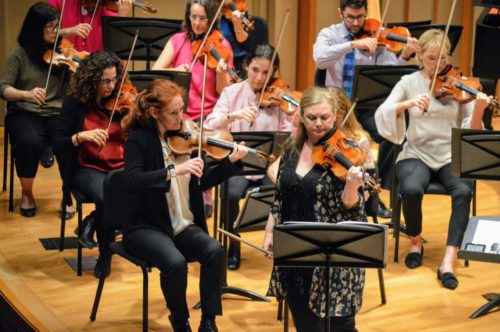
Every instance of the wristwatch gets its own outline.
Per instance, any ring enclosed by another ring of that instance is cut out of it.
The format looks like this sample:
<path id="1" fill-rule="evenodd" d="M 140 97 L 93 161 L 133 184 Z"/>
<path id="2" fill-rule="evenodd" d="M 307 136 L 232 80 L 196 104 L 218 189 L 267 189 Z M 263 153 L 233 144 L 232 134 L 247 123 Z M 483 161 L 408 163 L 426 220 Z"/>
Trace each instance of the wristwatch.
<path id="1" fill-rule="evenodd" d="M 170 175 L 171 180 L 172 179 L 176 177 L 175 165 L 173 164 L 169 164 L 167 167 L 167 169 Z"/>

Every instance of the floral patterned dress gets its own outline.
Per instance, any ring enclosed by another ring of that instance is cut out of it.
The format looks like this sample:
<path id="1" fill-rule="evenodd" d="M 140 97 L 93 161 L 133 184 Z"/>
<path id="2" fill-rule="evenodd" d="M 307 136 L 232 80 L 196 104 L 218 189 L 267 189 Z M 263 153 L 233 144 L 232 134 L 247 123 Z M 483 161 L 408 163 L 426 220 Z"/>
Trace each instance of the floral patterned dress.
<path id="1" fill-rule="evenodd" d="M 282 157 L 277 180 L 277 190 L 272 212 L 277 225 L 286 221 L 336 222 L 345 221 L 367 221 L 364 205 L 364 200 L 362 194 L 357 205 L 350 209 L 345 208 L 342 201 L 342 194 L 345 184 L 335 177 L 332 172 L 317 165 L 302 178 L 295 172 L 299 158 L 300 152 L 289 149 Z M 318 316 L 325 317 L 326 295 L 324 288 L 324 274 L 322 268 L 309 268 L 273 267 L 268 296 L 274 296 L 281 301 L 287 294 L 300 295 L 309 294 L 309 307 Z M 363 291 L 365 280 L 365 270 L 360 268 L 330 268 L 330 288 L 331 298 L 330 317 L 354 315 L 361 308 Z"/>

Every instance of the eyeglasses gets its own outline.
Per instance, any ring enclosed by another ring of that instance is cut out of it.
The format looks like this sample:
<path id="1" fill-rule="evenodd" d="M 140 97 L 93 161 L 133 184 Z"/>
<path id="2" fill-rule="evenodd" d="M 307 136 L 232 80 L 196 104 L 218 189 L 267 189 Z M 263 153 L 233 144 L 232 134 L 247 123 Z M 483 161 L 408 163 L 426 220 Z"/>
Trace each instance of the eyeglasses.
<path id="1" fill-rule="evenodd" d="M 208 19 L 206 16 L 190 15 L 189 17 L 191 22 L 199 21 L 201 23 L 205 23 L 209 20 Z"/>
<path id="2" fill-rule="evenodd" d="M 58 24 L 48 24 L 44 26 L 44 29 L 48 32 L 56 32 L 58 29 Z"/>
<path id="3" fill-rule="evenodd" d="M 116 83 L 118 79 L 119 78 L 115 77 L 111 79 L 102 79 L 100 80 L 103 85 L 108 86 L 112 84 L 112 83 Z"/>
<path id="4" fill-rule="evenodd" d="M 349 15 L 345 15 L 347 16 L 342 15 L 345 21 L 349 22 L 350 23 L 354 22 L 356 20 L 360 21 L 364 21 L 366 19 L 366 15 L 364 14 L 356 16 Z"/>

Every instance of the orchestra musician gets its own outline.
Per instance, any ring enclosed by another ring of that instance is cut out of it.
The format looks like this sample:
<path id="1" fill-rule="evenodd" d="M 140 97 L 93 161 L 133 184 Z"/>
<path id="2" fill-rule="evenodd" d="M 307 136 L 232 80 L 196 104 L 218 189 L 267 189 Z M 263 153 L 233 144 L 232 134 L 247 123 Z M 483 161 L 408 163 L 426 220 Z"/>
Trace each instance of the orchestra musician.
<path id="1" fill-rule="evenodd" d="M 451 175 L 451 128 L 465 128 L 482 129 L 483 112 L 490 102 L 485 93 L 479 93 L 474 101 L 462 105 L 454 100 L 438 100 L 429 96 L 429 87 L 437 65 L 439 73 L 448 62 L 450 47 L 448 37 L 445 41 L 443 57 L 438 60 L 441 40 L 444 34 L 442 30 L 427 30 L 419 39 L 417 57 L 421 70 L 402 77 L 383 104 L 376 111 L 375 118 L 378 130 L 388 140 L 396 144 L 403 144 L 403 148 L 397 159 L 396 170 L 402 196 L 404 218 L 411 243 L 405 263 L 408 268 L 413 269 L 422 265 L 423 256 L 422 233 L 422 201 L 424 190 L 431 180 L 438 181 L 446 188 L 452 199 L 452 208 L 444 257 L 437 271 L 438 277 L 445 288 L 454 289 L 459 285 L 454 272 L 458 248 L 463 237 L 469 217 L 472 183 Z M 409 124 L 405 121 L 404 110 L 408 110 Z"/>
<path id="2" fill-rule="evenodd" d="M 377 47 L 377 39 L 372 37 L 357 39 L 357 35 L 363 32 L 363 28 L 368 11 L 367 0 L 341 0 L 338 10 L 342 22 L 323 29 L 320 32 L 313 47 L 313 57 L 318 69 L 326 69 L 326 78 L 325 85 L 340 87 L 344 89 L 349 98 L 351 98 L 355 65 L 407 65 L 410 58 L 415 51 L 417 40 L 413 38 L 408 38 L 408 42 L 399 56 L 382 46 Z M 378 164 L 383 188 L 389 188 L 392 168 L 392 145 L 385 141 L 377 131 L 374 119 L 374 110 L 370 111 L 356 112 L 356 116 L 363 128 L 368 132 L 375 142 L 381 143 Z M 381 203 L 379 216 L 386 218 L 391 216 L 390 211 Z"/>
<path id="3" fill-rule="evenodd" d="M 92 236 L 96 231 L 100 254 L 93 273 L 98 279 L 103 272 L 108 276 L 110 259 L 108 255 L 108 246 L 112 240 L 104 229 L 102 221 L 103 215 L 103 185 L 107 173 L 114 169 L 122 168 L 124 164 L 124 138 L 120 124 L 122 114 L 115 112 L 110 123 L 111 110 L 106 107 L 107 102 L 117 96 L 121 79 L 124 74 L 124 70 L 118 57 L 112 53 L 105 51 L 98 51 L 83 59 L 76 73 L 72 75 L 67 93 L 68 97 L 64 100 L 54 140 L 54 150 L 60 159 L 64 182 L 81 192 L 95 204 L 96 210 L 85 221 L 84 228 L 80 232 L 80 242 L 87 247 L 96 246 Z M 105 130 L 110 122 L 109 131 Z"/>
<path id="4" fill-rule="evenodd" d="M 292 116 L 280 110 L 279 104 L 271 104 L 273 106 L 257 108 L 258 98 L 255 93 L 262 91 L 269 70 L 272 70 L 271 78 L 279 69 L 279 58 L 277 54 L 274 63 L 271 68 L 271 62 L 274 51 L 273 47 L 267 44 L 258 46 L 254 53 L 247 55 L 245 69 L 248 74 L 247 79 L 241 82 L 232 84 L 224 89 L 212 112 L 205 121 L 205 128 L 210 129 L 227 129 L 232 132 L 265 131 L 291 131 L 292 125 Z M 239 213 L 239 201 L 248 188 L 272 183 L 267 176 L 253 175 L 255 176 L 237 176 L 229 179 L 228 205 L 229 211 L 229 219 L 227 223 L 230 232 L 235 233 L 232 225 Z M 231 239 L 228 256 L 228 269 L 237 270 L 240 264 L 240 243 Z"/>
<path id="5" fill-rule="evenodd" d="M 199 331 L 217 331 L 215 316 L 222 314 L 221 296 L 224 268 L 224 251 L 217 240 L 209 236 L 203 206 L 202 192 L 222 182 L 243 168 L 240 160 L 248 153 L 245 147 L 234 144 L 234 151 L 219 163 L 207 168 L 202 159 L 195 156 L 174 154 L 169 144 L 165 139 L 165 134 L 170 131 L 177 131 L 181 128 L 184 105 L 183 98 L 184 90 L 169 80 L 155 80 L 137 98 L 135 107 L 123 121 L 124 132 L 128 135 L 125 150 L 125 170 L 126 186 L 135 196 L 129 217 L 123 227 L 123 240 L 125 249 L 135 256 L 160 269 L 160 279 L 162 291 L 171 314 L 169 318 L 175 331 L 192 331 L 188 322 L 189 312 L 186 300 L 187 278 L 187 261 L 197 261 L 201 263 L 200 288 L 202 317 Z"/>
<path id="6" fill-rule="evenodd" d="M 277 174 L 277 189 L 274 203 L 266 227 L 263 249 L 272 250 L 274 225 L 285 221 L 326 222 L 336 223 L 345 220 L 366 221 L 364 196 L 358 192 L 363 183 L 363 175 L 361 167 L 354 166 L 349 169 L 344 183 L 331 171 L 313 163 L 312 158 L 312 149 L 321 139 L 330 135 L 335 128 L 337 104 L 335 97 L 327 88 L 314 87 L 305 91 L 300 102 L 300 128 L 285 147 L 282 155 L 270 168 L 272 173 Z M 281 300 L 285 298 L 288 302 L 297 331 L 324 331 L 325 302 L 326 297 L 323 287 L 323 271 L 319 268 L 287 268 L 274 268 L 272 275 L 269 293 Z M 330 285 L 331 301 L 331 326 L 333 331 L 357 331 L 355 327 L 355 315 L 361 307 L 365 275 L 364 269 L 356 268 L 332 268 Z"/>
<path id="7" fill-rule="evenodd" d="M 49 158 L 44 166 L 49 168 L 54 161 L 51 147 L 56 120 L 61 108 L 64 90 L 69 76 L 66 68 L 52 68 L 47 90 L 45 87 L 49 72 L 49 65 L 43 59 L 44 53 L 55 43 L 59 17 L 58 12 L 45 3 L 39 2 L 31 6 L 26 15 L 17 40 L 18 44 L 8 57 L 0 77 L 0 96 L 7 101 L 6 127 L 13 145 L 15 146 L 14 155 L 16 171 L 20 181 L 22 190 L 22 197 L 20 207 L 20 214 L 26 217 L 33 217 L 36 213 L 36 206 L 33 191 L 34 180 L 37 173 L 39 161 L 41 162 L 46 151 L 49 151 Z M 66 206 L 66 218 L 72 218 L 75 210 L 73 206 Z M 71 198 L 65 201 L 71 203 Z"/>
<path id="8" fill-rule="evenodd" d="M 72 43 L 78 51 L 86 51 L 91 52 L 103 50 L 102 29 L 102 16 L 128 16 L 132 9 L 132 4 L 133 0 L 119 0 L 117 6 L 118 8 L 117 13 L 106 8 L 103 4 L 104 0 L 99 1 L 100 4 L 97 7 L 97 0 L 46 0 L 53 7 L 61 13 L 63 2 L 65 2 L 64 12 L 61 17 L 62 21 L 61 29 L 60 33 Z"/>

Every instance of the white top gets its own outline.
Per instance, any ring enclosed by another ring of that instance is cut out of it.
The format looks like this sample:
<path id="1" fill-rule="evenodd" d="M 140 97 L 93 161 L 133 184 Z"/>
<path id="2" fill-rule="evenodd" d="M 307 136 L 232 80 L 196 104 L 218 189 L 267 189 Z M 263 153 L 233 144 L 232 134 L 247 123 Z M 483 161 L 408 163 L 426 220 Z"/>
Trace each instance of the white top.
<path id="1" fill-rule="evenodd" d="M 350 33 L 343 22 L 323 29 L 320 32 L 313 47 L 313 58 L 318 68 L 327 70 L 325 85 L 330 86 L 342 87 L 342 81 L 344 62 L 344 56 L 352 51 L 351 42 L 348 38 Z M 407 65 L 409 62 L 403 59 L 392 52 L 388 51 L 386 47 L 379 46 L 374 55 L 364 50 L 354 49 L 355 55 L 355 65 Z"/>
<path id="2" fill-rule="evenodd" d="M 192 175 L 189 173 L 184 175 L 178 175 L 170 180 L 171 181 L 170 190 L 166 193 L 166 197 L 171 221 L 173 229 L 174 235 L 175 236 L 182 232 L 185 228 L 193 223 L 193 215 L 189 207 L 190 194 L 189 193 L 189 183 Z M 179 156 L 175 158 L 174 157 L 166 142 L 163 138 L 160 138 L 163 154 L 165 166 L 166 167 L 170 164 L 178 165 L 190 159 L 190 155 L 185 155 Z"/>
<path id="3" fill-rule="evenodd" d="M 405 133 L 406 124 L 404 115 L 396 117 L 396 103 L 411 99 L 422 93 L 429 93 L 430 79 L 424 77 L 422 71 L 418 71 L 409 75 L 403 76 L 393 89 L 391 93 L 384 103 L 380 105 L 375 114 L 375 119 L 378 132 L 388 140 L 396 144 L 401 144 L 406 136 L 407 140 L 404 146 L 396 161 L 408 159 L 420 159 L 430 168 L 435 171 L 451 162 L 451 128 L 470 128 L 472 115 L 474 107 L 474 101 L 462 105 L 454 100 L 445 99 L 438 100 L 432 96 L 426 113 L 416 107 L 409 108 L 409 125 Z"/>

